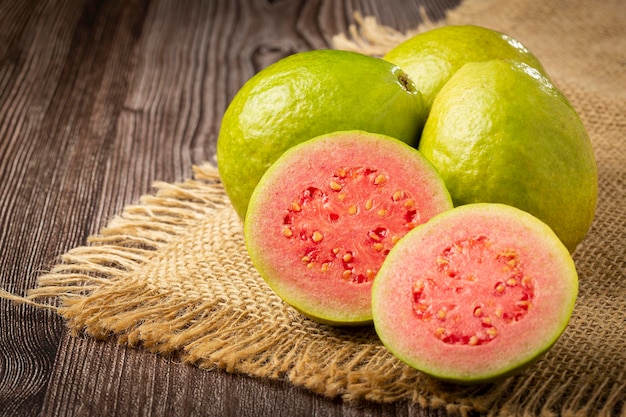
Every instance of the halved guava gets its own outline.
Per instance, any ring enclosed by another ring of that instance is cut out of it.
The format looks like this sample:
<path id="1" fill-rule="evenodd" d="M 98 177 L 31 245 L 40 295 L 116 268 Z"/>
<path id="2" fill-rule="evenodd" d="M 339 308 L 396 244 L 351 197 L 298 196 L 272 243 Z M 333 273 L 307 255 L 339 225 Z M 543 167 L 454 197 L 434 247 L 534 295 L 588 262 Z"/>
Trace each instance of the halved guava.
<path id="1" fill-rule="evenodd" d="M 492 381 L 518 372 L 538 359 L 557 341 L 569 322 L 577 296 L 578 278 L 574 263 L 568 250 L 550 228 L 534 216 L 511 206 L 494 203 L 476 203 L 459 207 L 438 215 L 409 233 L 391 250 L 380 269 L 372 289 L 372 306 L 375 329 L 384 345 L 401 360 L 416 369 L 440 379 L 457 383 L 475 383 Z"/>
<path id="2" fill-rule="evenodd" d="M 244 227 L 246 245 L 253 264 L 268 284 L 284 301 L 311 318 L 320 322 L 337 325 L 365 324 L 371 322 L 371 286 L 381 264 L 395 243 L 409 231 L 439 213 L 452 208 L 451 199 L 443 182 L 430 163 L 415 149 L 391 137 L 360 131 L 344 131 L 320 136 L 295 146 L 283 154 L 262 177 L 251 198 Z"/>

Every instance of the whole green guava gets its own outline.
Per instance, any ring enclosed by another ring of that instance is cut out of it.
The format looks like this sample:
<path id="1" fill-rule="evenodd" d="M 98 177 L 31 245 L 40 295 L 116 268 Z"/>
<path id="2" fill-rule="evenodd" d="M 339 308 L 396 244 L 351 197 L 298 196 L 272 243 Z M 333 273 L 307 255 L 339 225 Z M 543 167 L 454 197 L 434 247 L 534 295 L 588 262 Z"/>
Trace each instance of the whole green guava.
<path id="1" fill-rule="evenodd" d="M 360 130 L 387 135 L 416 146 L 425 120 L 425 111 L 421 94 L 401 69 L 385 60 L 352 52 L 332 50 L 315 50 L 295 54 L 280 60 L 256 74 L 239 90 L 224 114 L 217 143 L 217 155 L 218 167 L 223 184 L 233 206 L 241 218 L 245 217 L 250 196 L 263 173 L 284 151 L 297 144 L 322 134 L 343 130 Z"/>
<path id="2" fill-rule="evenodd" d="M 508 204 L 529 212 L 549 225 L 569 250 L 573 251 L 586 235 L 594 218 L 598 189 L 598 177 L 593 148 L 587 132 L 578 114 L 563 94 L 537 70 L 523 63 L 503 60 L 467 63 L 457 71 L 443 87 L 434 101 L 420 140 L 419 149 L 435 166 L 443 178 L 456 206 L 472 203 L 485 202 Z"/>

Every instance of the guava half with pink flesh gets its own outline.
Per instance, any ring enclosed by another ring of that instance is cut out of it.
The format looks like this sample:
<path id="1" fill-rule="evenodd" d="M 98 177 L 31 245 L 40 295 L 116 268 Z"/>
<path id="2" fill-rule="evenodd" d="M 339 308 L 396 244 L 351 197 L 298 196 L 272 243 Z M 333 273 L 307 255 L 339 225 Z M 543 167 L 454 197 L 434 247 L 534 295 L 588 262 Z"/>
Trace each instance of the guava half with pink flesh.
<path id="1" fill-rule="evenodd" d="M 441 214 L 407 234 L 390 252 L 380 269 L 372 289 L 372 306 L 375 329 L 384 345 L 401 360 L 418 370 L 442 380 L 465 384 L 493 381 L 520 371 L 538 359 L 555 343 L 567 326 L 574 308 L 578 287 L 578 278 L 574 263 L 567 249 L 549 227 L 532 215 L 511 206 L 494 203 L 476 203 L 459 207 Z"/>
<path id="2" fill-rule="evenodd" d="M 429 162 L 415 149 L 392 137 L 360 131 L 343 131 L 319 136 L 289 149 L 264 174 L 252 195 L 244 226 L 246 245 L 253 264 L 270 287 L 287 303 L 316 321 L 334 325 L 355 325 L 371 323 L 371 286 L 381 264 L 395 243 L 413 228 L 439 213 L 452 208 L 451 198 L 442 180 Z"/>

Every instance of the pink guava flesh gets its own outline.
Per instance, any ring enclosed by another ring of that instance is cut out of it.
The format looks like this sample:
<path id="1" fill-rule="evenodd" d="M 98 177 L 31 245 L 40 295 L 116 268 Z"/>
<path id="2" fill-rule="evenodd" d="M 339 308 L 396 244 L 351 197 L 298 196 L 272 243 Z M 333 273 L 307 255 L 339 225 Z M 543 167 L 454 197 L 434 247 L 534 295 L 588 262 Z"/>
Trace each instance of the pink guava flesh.
<path id="1" fill-rule="evenodd" d="M 429 163 L 414 149 L 392 138 L 358 131 L 332 133 L 310 140 L 288 151 L 270 168 L 253 194 L 245 222 L 246 243 L 253 263 L 272 289 L 285 301 L 312 318 L 330 324 L 359 324 L 371 322 L 371 285 L 383 261 L 393 246 L 410 230 L 439 213 L 452 208 L 450 197 L 441 179 Z"/>
<path id="2" fill-rule="evenodd" d="M 549 227 L 534 217 L 518 209 L 500 204 L 471 204 L 459 207 L 437 216 L 408 234 L 388 255 L 377 276 L 372 296 L 374 322 L 377 333 L 387 348 L 400 359 L 415 368 L 438 378 L 459 383 L 473 383 L 491 381 L 517 372 L 537 359 L 553 345 L 564 330 L 571 316 L 577 293 L 578 277 L 570 254 Z"/>

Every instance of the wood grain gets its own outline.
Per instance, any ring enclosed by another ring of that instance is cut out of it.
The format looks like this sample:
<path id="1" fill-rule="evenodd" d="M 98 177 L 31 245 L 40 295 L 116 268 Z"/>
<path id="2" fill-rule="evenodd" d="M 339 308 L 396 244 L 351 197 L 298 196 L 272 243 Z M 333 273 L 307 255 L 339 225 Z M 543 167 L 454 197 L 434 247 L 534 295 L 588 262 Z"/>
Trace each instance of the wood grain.
<path id="1" fill-rule="evenodd" d="M 191 176 L 192 165 L 213 159 L 221 117 L 230 100 L 245 81 L 262 68 L 296 51 L 329 47 L 332 35 L 346 31 L 356 9 L 402 31 L 415 27 L 421 21 L 420 6 L 423 2 L 431 19 L 436 19 L 459 1 L 391 1 L 183 0 L 86 0 L 0 0 L 0 247 L 0 287 L 19 296 L 34 287 L 38 273 L 49 268 L 60 254 L 83 243 L 122 208 L 150 191 L 153 180 L 180 181 Z M 0 299 L 0 415 L 5 416 L 197 416 L 241 416 L 436 415 L 409 404 L 350 404 L 321 397 L 281 381 L 263 380 L 194 368 L 138 350 L 68 334 L 61 319 L 54 312 Z"/>

